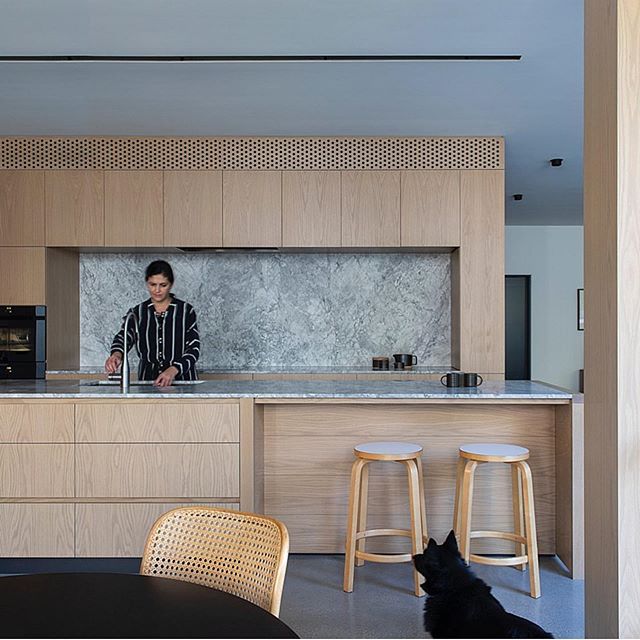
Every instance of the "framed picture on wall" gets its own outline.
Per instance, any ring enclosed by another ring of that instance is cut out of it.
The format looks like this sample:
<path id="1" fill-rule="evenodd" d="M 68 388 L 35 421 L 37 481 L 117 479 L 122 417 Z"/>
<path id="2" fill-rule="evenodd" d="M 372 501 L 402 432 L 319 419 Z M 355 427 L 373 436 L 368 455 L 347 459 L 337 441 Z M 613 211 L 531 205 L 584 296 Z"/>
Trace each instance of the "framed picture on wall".
<path id="1" fill-rule="evenodd" d="M 577 328 L 580 332 L 584 330 L 584 288 L 578 288 L 577 291 Z"/>

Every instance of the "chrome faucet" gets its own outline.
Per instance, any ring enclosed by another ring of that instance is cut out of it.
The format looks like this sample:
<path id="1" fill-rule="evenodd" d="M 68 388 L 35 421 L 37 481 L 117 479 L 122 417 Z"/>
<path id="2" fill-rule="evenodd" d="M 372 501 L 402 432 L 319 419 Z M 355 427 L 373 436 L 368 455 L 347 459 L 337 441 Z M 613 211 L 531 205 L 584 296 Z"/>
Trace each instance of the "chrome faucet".
<path id="1" fill-rule="evenodd" d="M 132 311 L 128 311 L 125 317 L 124 325 L 123 348 L 123 358 L 121 368 L 120 389 L 123 394 L 129 392 L 130 382 L 130 368 L 128 360 L 128 353 L 129 349 L 128 340 L 128 327 L 130 318 L 134 315 Z"/>

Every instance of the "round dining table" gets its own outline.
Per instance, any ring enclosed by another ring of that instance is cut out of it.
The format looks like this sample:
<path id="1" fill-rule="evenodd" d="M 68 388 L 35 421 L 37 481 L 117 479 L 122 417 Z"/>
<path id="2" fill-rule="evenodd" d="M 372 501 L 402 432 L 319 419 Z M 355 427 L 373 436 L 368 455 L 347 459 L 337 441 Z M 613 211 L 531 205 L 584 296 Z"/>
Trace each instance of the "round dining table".
<path id="1" fill-rule="evenodd" d="M 5 576 L 0 578 L 0 633 L 1 637 L 80 638 L 112 637 L 184 638 L 298 638 L 286 624 L 264 609 L 236 596 L 208 587 L 171 579 L 129 574 L 103 573 L 53 573 Z"/>

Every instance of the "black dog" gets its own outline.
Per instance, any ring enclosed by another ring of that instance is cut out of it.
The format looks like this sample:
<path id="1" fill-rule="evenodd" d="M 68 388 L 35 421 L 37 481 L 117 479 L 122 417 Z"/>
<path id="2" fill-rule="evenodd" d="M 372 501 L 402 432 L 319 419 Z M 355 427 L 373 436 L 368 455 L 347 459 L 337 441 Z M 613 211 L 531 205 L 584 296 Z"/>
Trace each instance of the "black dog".
<path id="1" fill-rule="evenodd" d="M 425 604 L 424 622 L 426 631 L 436 638 L 554 638 L 534 623 L 521 617 L 508 613 L 491 593 L 491 588 L 468 568 L 459 552 L 455 535 L 452 530 L 442 545 L 438 545 L 434 539 L 430 539 L 424 553 L 413 556 L 415 567 L 426 578 L 422 587 L 429 596 Z"/>

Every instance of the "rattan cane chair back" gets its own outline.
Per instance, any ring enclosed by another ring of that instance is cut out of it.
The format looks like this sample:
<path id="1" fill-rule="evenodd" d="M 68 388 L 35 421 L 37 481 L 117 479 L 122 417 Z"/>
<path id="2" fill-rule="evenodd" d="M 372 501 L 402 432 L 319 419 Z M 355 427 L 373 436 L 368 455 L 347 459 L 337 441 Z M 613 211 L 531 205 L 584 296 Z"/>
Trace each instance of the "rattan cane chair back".
<path id="1" fill-rule="evenodd" d="M 277 520 L 259 515 L 211 507 L 194 506 L 176 508 L 162 515 L 152 526 L 146 542 L 140 570 L 140 574 L 181 580 L 215 588 L 241 597 L 265 609 L 278 617 L 288 557 L 289 539 L 286 527 Z"/>

